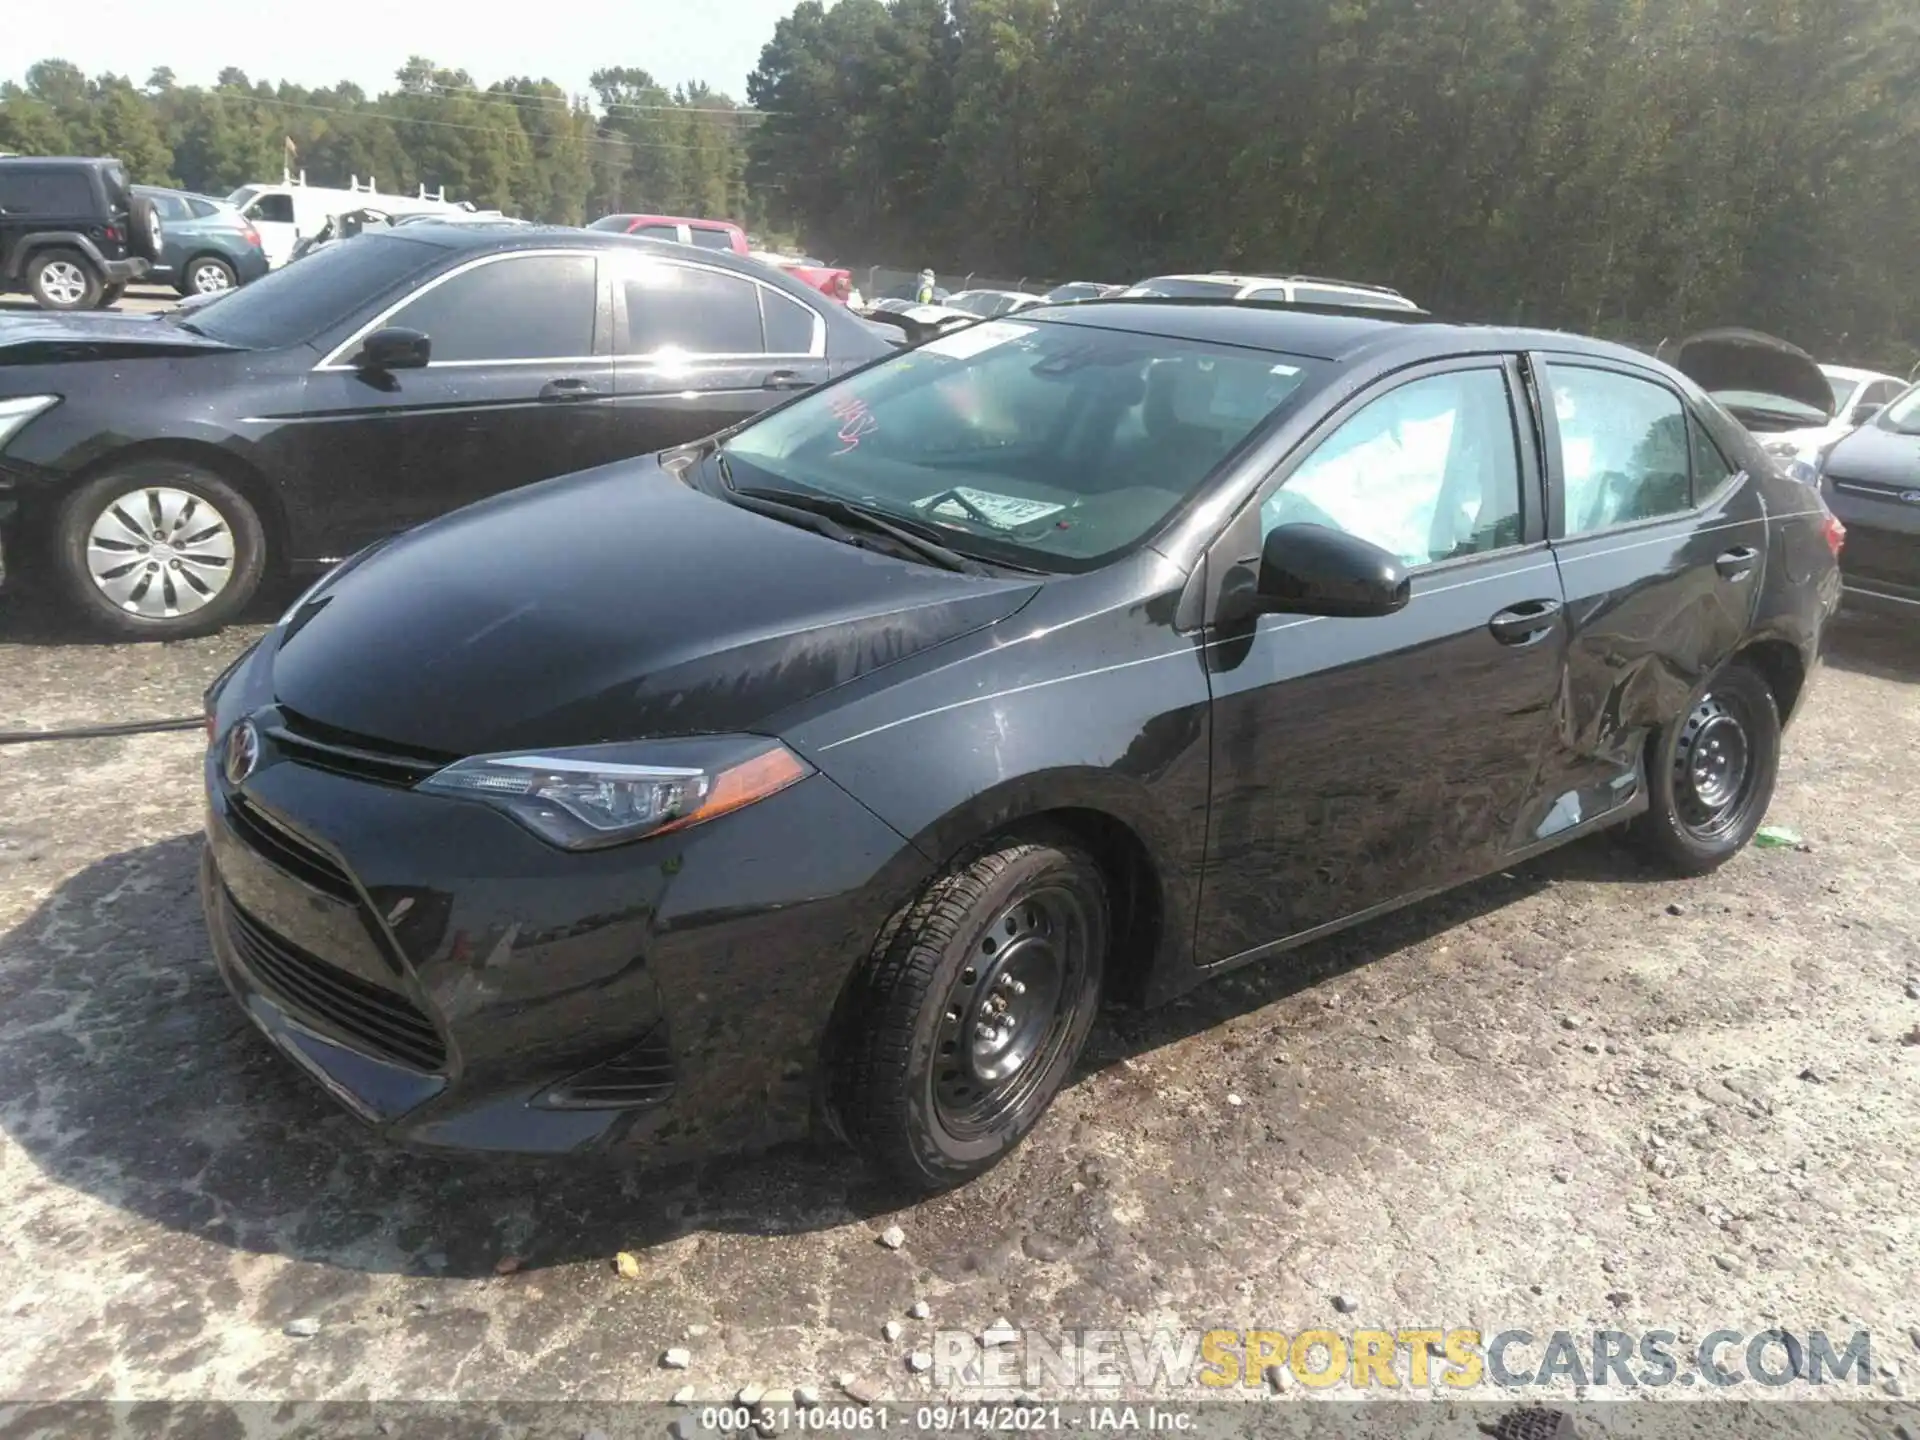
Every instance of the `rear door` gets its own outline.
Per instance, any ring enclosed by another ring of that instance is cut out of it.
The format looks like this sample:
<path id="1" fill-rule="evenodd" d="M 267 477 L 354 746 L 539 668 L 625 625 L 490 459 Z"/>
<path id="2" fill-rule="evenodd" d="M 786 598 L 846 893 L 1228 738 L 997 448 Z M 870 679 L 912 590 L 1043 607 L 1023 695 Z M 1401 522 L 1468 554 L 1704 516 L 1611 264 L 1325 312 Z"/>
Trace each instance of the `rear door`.
<path id="1" fill-rule="evenodd" d="M 824 318 L 817 311 L 776 288 L 729 269 L 649 256 L 611 257 L 615 341 L 615 445 L 625 454 L 645 454 L 694 440 L 743 421 L 793 393 L 828 379 Z"/>
<path id="2" fill-rule="evenodd" d="M 365 325 L 312 372 L 307 384 L 307 468 L 342 552 L 487 496 L 614 458 L 609 442 L 612 368 L 594 251 L 570 249 L 488 256 L 451 269 Z M 431 363 L 425 368 L 369 376 L 351 364 L 365 334 L 388 325 L 420 330 L 431 340 Z"/>
<path id="3" fill-rule="evenodd" d="M 1694 685 L 1728 658 L 1750 627 L 1768 556 L 1766 511 L 1758 482 L 1725 455 L 1677 387 L 1657 373 L 1587 356 L 1536 354 L 1528 360 L 1535 409 L 1548 461 L 1550 534 L 1567 601 L 1570 632 L 1566 710 L 1543 783 L 1585 815 L 1634 797 L 1648 735 L 1683 711 Z"/>
<path id="4" fill-rule="evenodd" d="M 1264 533 L 1281 524 L 1319 524 L 1357 535 L 1398 554 L 1410 569 L 1412 598 L 1396 615 L 1349 619 L 1274 615 L 1212 630 L 1208 651 L 1213 695 L 1213 785 L 1198 944 L 1203 965 L 1240 959 L 1412 894 L 1482 873 L 1542 829 L 1536 782 L 1563 670 L 1566 640 L 1557 573 L 1547 547 L 1536 453 L 1521 429 L 1517 361 L 1485 356 L 1404 370 L 1347 404 L 1263 490 L 1259 504 L 1236 518 L 1206 558 L 1209 583 L 1219 589 L 1257 563 Z"/>

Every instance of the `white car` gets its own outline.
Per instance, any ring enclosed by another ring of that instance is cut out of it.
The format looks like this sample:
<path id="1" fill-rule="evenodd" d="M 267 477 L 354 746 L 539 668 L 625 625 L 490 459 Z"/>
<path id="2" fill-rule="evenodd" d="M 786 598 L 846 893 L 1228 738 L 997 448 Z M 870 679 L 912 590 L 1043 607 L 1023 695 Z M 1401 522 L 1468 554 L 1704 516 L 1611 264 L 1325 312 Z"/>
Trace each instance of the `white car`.
<path id="1" fill-rule="evenodd" d="M 1814 465 L 1819 453 L 1871 418 L 1876 412 L 1909 387 L 1908 382 L 1888 374 L 1842 366 L 1821 364 L 1819 368 L 1834 393 L 1834 407 L 1831 417 L 1819 420 L 1810 410 L 1806 425 L 1765 436 L 1764 449 L 1781 459 Z"/>
<path id="2" fill-rule="evenodd" d="M 1212 299 L 1407 311 L 1417 312 L 1420 308 L 1396 290 L 1387 287 L 1321 277 L 1295 275 L 1277 276 L 1216 272 L 1205 274 L 1179 274 L 1154 277 L 1128 287 L 1121 297 Z"/>
<path id="3" fill-rule="evenodd" d="M 990 289 L 972 289 L 951 294 L 944 303 L 946 308 L 961 311 L 983 319 L 995 319 L 1041 303 L 1041 297 L 1021 292 Z"/>

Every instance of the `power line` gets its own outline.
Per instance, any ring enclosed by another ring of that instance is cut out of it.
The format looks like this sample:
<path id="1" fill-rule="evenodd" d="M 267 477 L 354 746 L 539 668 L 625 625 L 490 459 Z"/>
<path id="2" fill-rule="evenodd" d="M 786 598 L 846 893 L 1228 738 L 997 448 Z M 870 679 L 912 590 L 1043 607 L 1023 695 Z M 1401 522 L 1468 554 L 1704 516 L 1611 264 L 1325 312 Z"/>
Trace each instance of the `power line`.
<path id="1" fill-rule="evenodd" d="M 666 112 L 680 114 L 722 115 L 755 120 L 768 115 L 786 115 L 790 112 L 760 110 L 748 107 L 706 107 L 672 104 L 648 104 L 621 101 L 603 103 L 603 108 L 610 112 Z M 510 102 L 529 100 L 549 102 L 571 108 L 573 101 L 568 97 L 506 91 L 469 86 L 456 86 L 433 82 L 431 88 L 433 92 L 464 93 Z"/>
<path id="2" fill-rule="evenodd" d="M 359 109 L 283 100 L 246 94 L 207 91 L 201 92 L 224 101 L 255 104 L 352 118 L 382 120 L 392 124 L 421 125 L 483 133 L 496 133 L 496 127 L 406 115 L 399 115 L 368 106 Z M 640 141 L 607 138 L 597 135 L 580 137 L 588 143 L 626 150 L 648 149 L 690 152 L 704 148 L 684 142 Z"/>

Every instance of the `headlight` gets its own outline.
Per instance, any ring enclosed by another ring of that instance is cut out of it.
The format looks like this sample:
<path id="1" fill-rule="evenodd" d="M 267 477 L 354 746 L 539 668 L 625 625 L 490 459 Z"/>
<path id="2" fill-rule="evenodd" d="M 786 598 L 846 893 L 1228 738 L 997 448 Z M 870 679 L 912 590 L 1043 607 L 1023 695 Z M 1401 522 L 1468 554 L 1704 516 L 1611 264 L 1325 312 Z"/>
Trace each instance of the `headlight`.
<path id="1" fill-rule="evenodd" d="M 0 449 L 29 421 L 59 403 L 61 397 L 50 395 L 36 395 L 4 399 L 0 399 Z"/>
<path id="2" fill-rule="evenodd" d="M 484 802 L 504 812 L 550 843 L 571 850 L 597 849 L 692 826 L 768 798 L 811 774 L 812 768 L 775 740 L 757 736 L 723 736 L 593 746 L 542 753 L 481 756 L 458 761 L 418 784 L 418 790 Z"/>

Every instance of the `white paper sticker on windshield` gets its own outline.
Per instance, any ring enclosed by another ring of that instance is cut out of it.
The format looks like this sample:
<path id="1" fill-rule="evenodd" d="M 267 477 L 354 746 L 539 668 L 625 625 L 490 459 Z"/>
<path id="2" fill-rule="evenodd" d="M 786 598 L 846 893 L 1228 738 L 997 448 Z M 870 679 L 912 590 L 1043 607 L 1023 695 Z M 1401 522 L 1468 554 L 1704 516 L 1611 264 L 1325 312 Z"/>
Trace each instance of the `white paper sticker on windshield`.
<path id="1" fill-rule="evenodd" d="M 961 520 L 985 521 L 1001 528 L 1012 529 L 1027 525 L 1061 512 L 1065 505 L 991 493 L 964 487 L 957 487 L 915 502 L 917 507 L 925 509 L 930 515 Z"/>
<path id="2" fill-rule="evenodd" d="M 971 358 L 988 350 L 1032 333 L 1035 327 L 999 321 L 990 321 L 967 327 L 923 344 L 918 351 L 959 359 Z"/>
<path id="3" fill-rule="evenodd" d="M 1269 369 L 1271 374 L 1291 377 L 1300 373 L 1300 367 L 1286 364 L 1275 364 Z"/>

